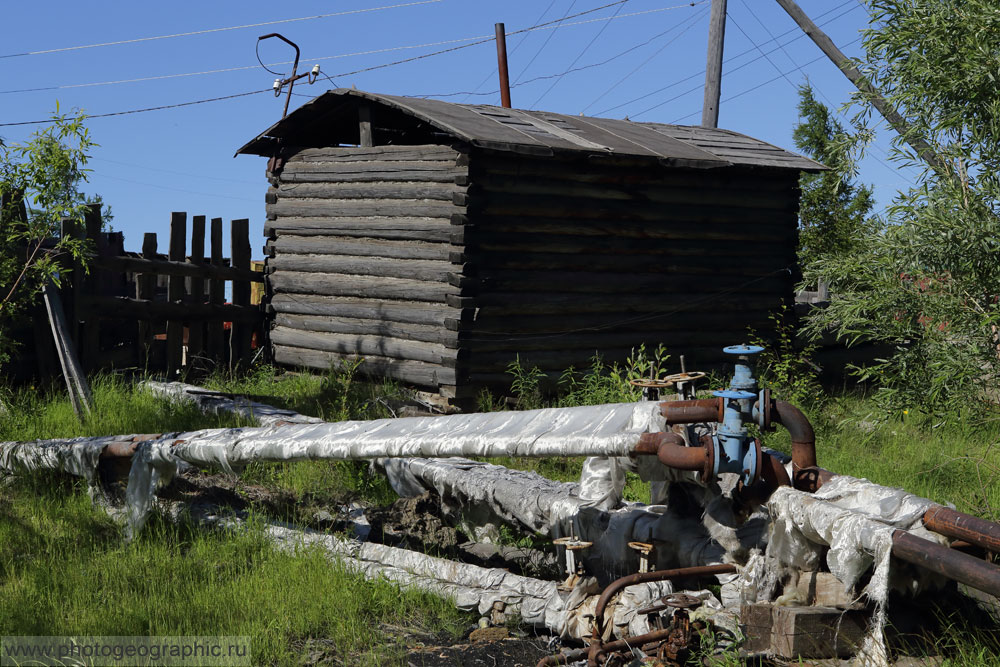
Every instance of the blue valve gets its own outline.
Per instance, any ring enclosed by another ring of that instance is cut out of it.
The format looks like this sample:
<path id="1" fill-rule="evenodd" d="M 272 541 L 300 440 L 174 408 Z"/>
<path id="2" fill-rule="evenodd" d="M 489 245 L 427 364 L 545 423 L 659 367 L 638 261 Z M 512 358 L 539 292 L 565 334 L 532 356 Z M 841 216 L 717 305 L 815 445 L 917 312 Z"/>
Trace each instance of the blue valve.
<path id="1" fill-rule="evenodd" d="M 725 400 L 723 421 L 713 439 L 713 475 L 725 472 L 740 474 L 743 485 L 749 485 L 756 481 L 758 470 L 758 450 L 743 423 L 753 419 L 753 403 L 758 397 L 758 385 L 753 373 L 753 357 L 763 351 L 762 346 L 737 345 L 724 348 L 725 354 L 736 355 L 734 374 L 728 389 L 712 392 Z"/>

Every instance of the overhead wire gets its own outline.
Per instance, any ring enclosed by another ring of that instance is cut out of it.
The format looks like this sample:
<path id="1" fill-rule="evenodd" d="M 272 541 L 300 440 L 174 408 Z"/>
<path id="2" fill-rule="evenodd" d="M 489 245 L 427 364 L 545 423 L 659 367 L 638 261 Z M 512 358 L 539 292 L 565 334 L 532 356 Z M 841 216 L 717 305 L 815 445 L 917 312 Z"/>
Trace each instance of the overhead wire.
<path id="1" fill-rule="evenodd" d="M 527 71 L 544 50 L 555 35 L 557 31 L 557 29 L 549 33 L 541 46 L 540 46 L 515 78 L 513 82 L 514 84 L 518 83 L 520 79 Z M 571 11 L 577 0 L 572 0 L 572 1 L 564 14 L 563 19 L 564 21 Z M 623 0 L 617 5 L 620 7 L 629 0 Z"/>
<path id="2" fill-rule="evenodd" d="M 612 56 L 600 61 L 550 74 L 537 76 L 511 85 L 511 89 L 529 84 L 536 81 L 550 79 L 585 70 L 605 65 L 649 44 L 658 39 L 682 27 L 687 21 L 688 24 L 679 35 L 668 41 L 664 48 L 672 43 L 694 25 L 699 18 L 703 17 L 707 14 L 707 10 L 698 15 L 694 16 L 657 34 L 641 43 L 634 45 Z M 460 95 L 471 96 L 489 96 L 499 93 L 499 89 L 485 92 L 471 91 L 460 91 L 448 93 L 426 94 L 416 94 L 407 96 L 423 98 L 452 97 Z"/>
<path id="3" fill-rule="evenodd" d="M 597 33 L 579 53 L 574 60 L 570 63 L 569 68 L 571 70 L 585 53 L 589 50 L 611 24 L 610 21 L 603 24 Z M 559 74 L 547 89 L 529 105 L 529 108 L 535 108 L 543 98 L 547 96 L 566 74 Z M 612 19 L 618 16 L 627 3 L 623 3 L 617 6 Z"/>
<path id="4" fill-rule="evenodd" d="M 393 66 L 494 41 L 496 35 L 480 35 L 482 36 L 452 39 L 414 45 L 406 45 L 327 56 L 302 58 L 302 60 L 311 62 L 429 47 L 467 42 L 459 47 L 451 48 L 349 72 L 335 74 L 331 76 L 345 76 Z M 250 65 L 191 72 L 149 76 L 96 82 L 4 90 L 0 90 L 0 94 L 8 94 L 113 85 L 151 81 L 257 69 L 260 65 Z M 511 36 L 534 31 L 554 29 L 563 21 L 595 12 L 629 0 L 617 0 L 617 1 L 548 22 L 509 32 L 506 36 Z M 706 3 L 711 0 L 697 0 L 692 2 L 611 17 L 603 17 L 561 24 L 567 26 L 585 25 L 590 23 L 685 8 Z M 291 65 L 293 61 L 282 61 L 268 64 L 273 65 Z"/>
<path id="5" fill-rule="evenodd" d="M 443 0 L 417 0 L 410 2 L 378 7 L 366 8 L 287 19 L 281 19 L 270 21 L 162 35 L 73 46 L 0 55 L 0 59 L 48 54 L 95 48 L 129 44 L 192 36 L 296 22 L 371 12 L 440 2 Z"/>
<path id="6" fill-rule="evenodd" d="M 639 71 L 678 39 L 699 23 L 701 19 L 707 15 L 709 10 L 705 9 L 701 13 L 687 19 L 688 25 L 684 27 L 679 34 L 669 40 L 661 47 L 623 77 L 619 78 L 616 82 L 602 93 L 589 104 L 580 111 L 585 114 L 589 108 Z M 680 25 L 673 27 L 669 30 L 659 34 L 657 37 L 662 36 L 683 25 L 683 21 Z M 642 45 L 648 44 L 651 39 Z"/>
<path id="7" fill-rule="evenodd" d="M 704 75 L 705 69 L 673 82 L 655 90 L 637 97 L 602 110 L 596 113 L 597 116 L 602 116 L 607 113 L 628 105 L 655 95 L 675 87 L 685 82 Z M 852 0 L 847 0 L 840 5 L 818 15 L 815 19 L 819 19 L 846 6 L 851 5 L 849 9 L 836 16 L 818 24 L 822 26 L 843 17 L 858 8 Z M 782 46 L 786 46 L 806 36 L 797 28 L 792 28 L 778 35 L 772 41 L 776 41 L 792 33 L 799 32 L 797 36 L 785 42 Z M 754 51 L 752 48 L 724 59 L 724 63 L 729 63 Z M 729 72 L 737 71 L 760 59 L 759 56 L 729 70 Z M 682 96 L 702 87 L 700 84 L 697 88 L 693 88 L 681 94 Z M 666 102 L 673 101 L 675 97 Z"/>

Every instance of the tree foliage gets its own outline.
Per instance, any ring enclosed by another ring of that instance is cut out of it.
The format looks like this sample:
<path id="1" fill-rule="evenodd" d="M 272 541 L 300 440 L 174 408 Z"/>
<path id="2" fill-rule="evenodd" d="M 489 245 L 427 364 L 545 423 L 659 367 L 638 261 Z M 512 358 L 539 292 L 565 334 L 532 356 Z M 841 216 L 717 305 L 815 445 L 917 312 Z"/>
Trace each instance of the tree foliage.
<path id="1" fill-rule="evenodd" d="M 86 198 L 79 188 L 87 179 L 88 150 L 95 146 L 84 123 L 84 114 L 59 115 L 58 110 L 51 123 L 34 133 L 30 140 L 23 143 L 0 144 L 0 302 L 0 363 L 10 355 L 13 344 L 7 332 L 13 320 L 33 299 L 46 281 L 51 280 L 57 284 L 68 263 L 61 259 L 74 259 L 85 264 L 85 243 L 71 237 L 59 237 L 62 220 L 68 219 L 82 225 L 87 207 Z"/>
<path id="2" fill-rule="evenodd" d="M 929 141 L 947 166 L 938 172 L 925 168 L 916 186 L 899 194 L 883 216 L 866 224 L 858 231 L 854 254 L 824 256 L 807 269 L 807 279 L 826 279 L 831 286 L 832 306 L 814 316 L 809 324 L 815 334 L 830 326 L 852 341 L 867 339 L 891 345 L 893 354 L 861 370 L 862 376 L 876 382 L 887 410 L 921 407 L 938 414 L 986 406 L 995 401 L 1000 369 L 1000 217 L 1000 94 L 997 45 L 1000 32 L 1000 15 L 993 0 L 868 0 L 873 23 L 864 36 L 865 57 L 859 66 L 911 124 L 909 133 Z M 895 159 L 915 165 L 919 159 L 901 136 L 895 142 Z M 871 122 L 871 109 L 861 95 L 858 122 Z"/>
<path id="3" fill-rule="evenodd" d="M 800 223 L 798 256 L 800 265 L 807 266 L 820 257 L 849 251 L 873 205 L 871 188 L 853 183 L 856 172 L 855 150 L 857 145 L 856 135 L 848 134 L 825 105 L 815 99 L 811 86 L 807 84 L 799 88 L 800 101 L 798 109 L 801 120 L 794 129 L 793 137 L 797 147 L 810 157 L 827 166 L 830 170 L 818 173 L 803 173 L 800 178 L 801 193 L 799 216 Z"/>

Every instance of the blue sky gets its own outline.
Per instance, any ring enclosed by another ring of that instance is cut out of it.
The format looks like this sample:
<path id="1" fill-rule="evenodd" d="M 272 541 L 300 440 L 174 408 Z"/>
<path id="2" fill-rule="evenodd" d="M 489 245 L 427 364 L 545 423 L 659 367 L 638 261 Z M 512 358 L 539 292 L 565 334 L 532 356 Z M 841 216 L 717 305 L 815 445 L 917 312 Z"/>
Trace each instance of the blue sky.
<path id="1" fill-rule="evenodd" d="M 450 101 L 498 104 L 495 43 L 493 23 L 506 23 L 513 107 L 681 124 L 699 124 L 708 27 L 709 1 L 631 0 L 592 12 L 612 0 L 509 0 L 503 4 L 466 0 L 401 0 L 305 1 L 293 3 L 176 0 L 169 3 L 111 2 L 4 3 L 4 40 L 0 48 L 0 136 L 7 142 L 25 141 L 38 126 L 5 124 L 45 119 L 56 109 L 80 108 L 94 115 L 164 106 L 270 89 L 275 77 L 259 66 L 254 49 L 259 35 L 279 31 L 301 47 L 300 72 L 318 63 L 329 78 L 296 86 L 292 108 L 336 85 L 395 95 L 435 96 Z M 88 120 L 95 142 L 87 193 L 100 193 L 113 208 L 115 229 L 125 232 L 127 250 L 139 250 L 143 232 L 158 231 L 164 248 L 171 210 L 228 219 L 249 218 L 255 258 L 261 255 L 265 183 L 263 158 L 233 155 L 236 149 L 280 118 L 284 100 L 265 92 L 218 101 Z M 853 88 L 773 0 L 729 0 L 720 125 L 792 150 L 797 98 L 795 87 L 808 77 L 825 103 L 839 108 Z M 867 13 L 859 0 L 800 0 L 800 5 L 848 55 L 858 55 Z M 891 164 L 886 152 L 891 135 L 883 131 L 861 166 L 860 180 L 874 185 L 880 205 L 890 201 L 894 192 L 915 180 L 916 171 Z M 274 39 L 260 43 L 260 58 L 274 71 L 289 72 L 293 49 Z"/>

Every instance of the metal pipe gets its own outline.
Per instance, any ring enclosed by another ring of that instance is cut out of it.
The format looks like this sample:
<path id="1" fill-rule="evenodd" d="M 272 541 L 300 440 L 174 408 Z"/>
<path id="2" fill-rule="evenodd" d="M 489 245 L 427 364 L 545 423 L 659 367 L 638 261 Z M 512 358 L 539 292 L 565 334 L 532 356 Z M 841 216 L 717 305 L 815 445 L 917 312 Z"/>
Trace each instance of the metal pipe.
<path id="1" fill-rule="evenodd" d="M 783 426 L 790 433 L 792 440 L 792 450 L 793 470 L 817 467 L 814 430 L 805 415 L 795 406 L 787 402 L 778 400 L 774 402 L 772 413 L 772 419 Z"/>
<path id="2" fill-rule="evenodd" d="M 594 630 L 596 638 L 601 636 L 604 613 L 607 605 L 612 597 L 621 590 L 636 584 L 677 579 L 688 577 L 704 577 L 737 572 L 736 567 L 730 564 L 711 565 L 663 570 L 635 574 L 620 578 L 610 583 L 604 590 L 599 598 L 595 608 Z"/>
<path id="3" fill-rule="evenodd" d="M 499 80 L 502 108 L 511 108 L 511 104 L 505 33 L 505 27 L 504 23 L 495 23 L 495 33 L 497 49 Z"/>
<path id="4" fill-rule="evenodd" d="M 927 569 L 991 595 L 1000 597 L 1000 568 L 985 561 L 916 536 L 903 530 L 895 530 L 892 537 L 892 555 L 900 559 Z"/>
<path id="5" fill-rule="evenodd" d="M 993 553 L 1000 553 L 1000 524 L 959 512 L 943 506 L 934 506 L 923 515 L 923 525 L 931 531 L 959 540 L 963 540 Z"/>
<path id="6" fill-rule="evenodd" d="M 614 641 L 605 644 L 598 641 L 590 645 L 587 650 L 588 667 L 599 667 L 604 664 L 601 660 L 607 653 L 620 651 L 643 646 L 650 643 L 667 641 L 674 632 L 673 627 Z"/>
<path id="7" fill-rule="evenodd" d="M 665 402 L 660 404 L 660 413 L 665 419 L 667 424 L 685 424 L 705 422 L 722 422 L 724 417 L 724 401 L 720 398 L 695 400 Z"/>
<path id="8" fill-rule="evenodd" d="M 641 435 L 637 444 L 633 450 L 633 454 L 655 454 L 661 463 L 669 467 L 682 470 L 706 472 L 710 473 L 711 467 L 709 461 L 710 448 L 696 446 L 690 447 L 686 446 L 682 437 L 678 434 L 670 432 L 658 432 L 656 433 L 646 433 Z"/>

